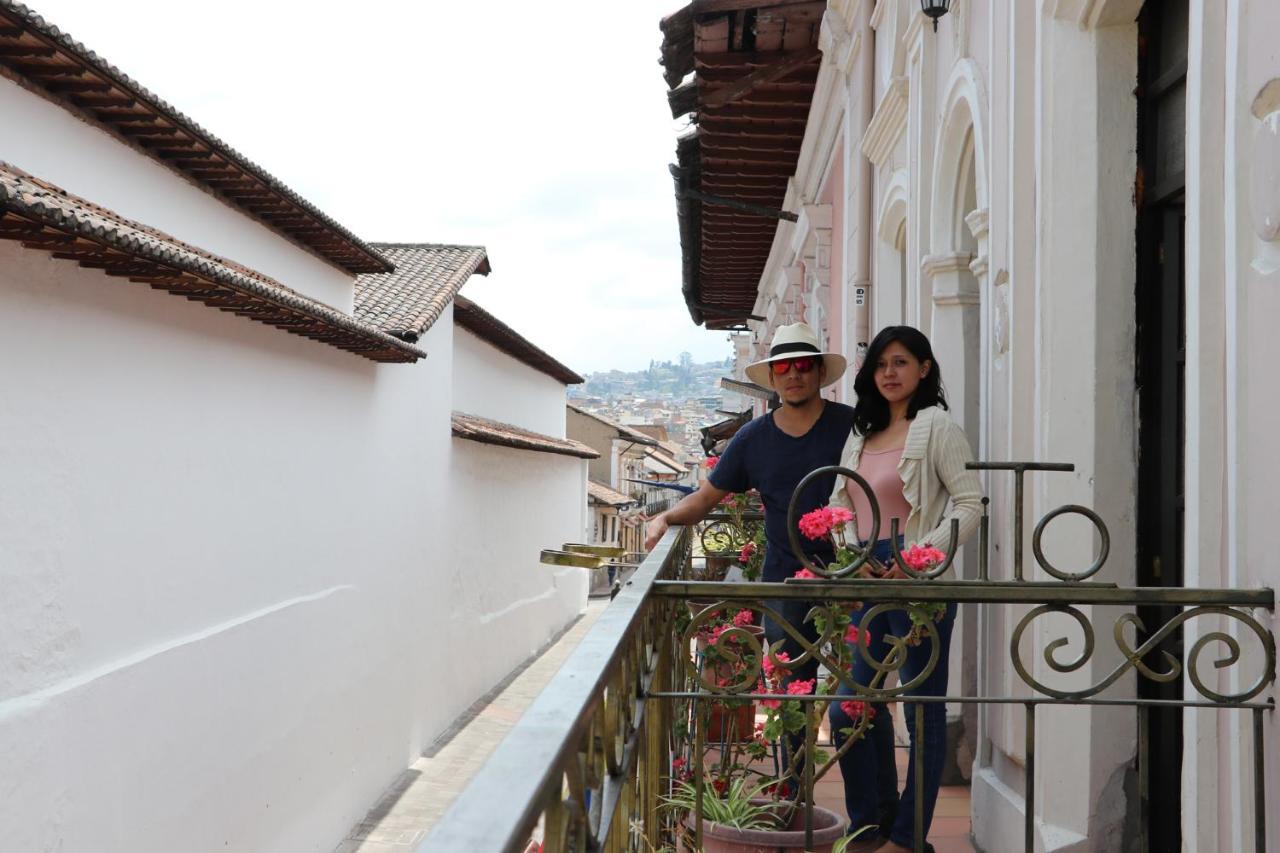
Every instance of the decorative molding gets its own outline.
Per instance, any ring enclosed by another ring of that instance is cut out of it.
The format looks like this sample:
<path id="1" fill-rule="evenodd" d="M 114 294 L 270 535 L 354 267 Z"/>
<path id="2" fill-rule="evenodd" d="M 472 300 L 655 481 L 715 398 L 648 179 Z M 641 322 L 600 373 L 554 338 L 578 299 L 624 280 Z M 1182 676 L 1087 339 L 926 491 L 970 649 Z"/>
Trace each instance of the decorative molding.
<path id="1" fill-rule="evenodd" d="M 832 240 L 833 233 L 831 228 L 815 228 L 812 233 L 813 243 L 812 255 L 817 271 L 822 277 L 822 281 L 829 281 L 830 275 Z"/>
<path id="2" fill-rule="evenodd" d="M 802 209 L 804 219 L 799 223 L 807 229 L 831 229 L 833 217 L 832 204 L 805 204 Z"/>
<path id="3" fill-rule="evenodd" d="M 951 0 L 950 13 L 954 52 L 956 57 L 965 58 L 969 56 L 970 34 L 970 0 Z"/>
<path id="4" fill-rule="evenodd" d="M 875 5 L 874 10 L 870 19 L 870 25 L 874 30 L 879 31 L 885 23 L 885 19 L 890 12 L 891 9 L 896 10 L 897 3 L 892 0 L 879 0 Z"/>
<path id="5" fill-rule="evenodd" d="M 932 301 L 935 306 L 976 305 L 980 303 L 979 285 L 976 278 L 968 274 L 974 257 L 968 251 L 927 255 L 921 261 L 921 271 L 932 281 Z"/>
<path id="6" fill-rule="evenodd" d="M 1270 242 L 1280 239 L 1280 199 L 1276 191 L 1280 186 L 1280 110 L 1270 114 L 1260 122 L 1254 133 L 1250 164 L 1252 175 L 1249 203 L 1251 218 L 1255 234 L 1263 241 Z"/>
<path id="7" fill-rule="evenodd" d="M 1043 0 L 1043 11 L 1052 18 L 1073 23 L 1085 30 L 1121 24 L 1132 24 L 1136 19 L 1141 9 L 1143 0 Z"/>
<path id="8" fill-rule="evenodd" d="M 987 274 L 989 267 L 989 260 L 987 255 L 984 253 L 977 255 L 969 265 L 969 269 L 978 280 Z"/>
<path id="9" fill-rule="evenodd" d="M 1002 269 L 995 276 L 994 298 L 995 306 L 992 320 L 993 328 L 992 332 L 997 357 L 1002 356 L 1008 352 L 1010 343 L 1009 286 L 1007 272 Z"/>
<path id="10" fill-rule="evenodd" d="M 929 222 L 929 246 L 937 252 L 953 249 L 961 228 L 959 211 L 955 208 L 962 165 L 967 147 L 972 145 L 973 176 L 976 201 L 979 211 L 987 207 L 989 195 L 985 130 L 988 111 L 982 71 L 973 59 L 960 59 L 954 65 L 942 99 L 941 124 L 935 138 L 930 205 L 935 214 Z M 968 214 L 963 219 L 968 225 Z"/>
<path id="11" fill-rule="evenodd" d="M 907 126 L 908 100 L 908 80 L 904 75 L 891 80 L 869 124 L 861 145 L 863 153 L 878 167 L 883 167 L 897 142 L 905 131 Z"/>
<path id="12" fill-rule="evenodd" d="M 908 15 L 908 24 L 902 36 L 903 44 L 907 46 L 908 54 L 914 54 L 923 44 L 921 37 L 925 32 L 927 17 L 918 9 L 913 9 Z"/>
<path id="13" fill-rule="evenodd" d="M 899 227 L 904 219 L 909 216 L 909 173 L 904 169 L 897 169 L 892 172 L 882 181 L 881 202 L 877 213 L 876 232 L 879 238 L 891 244 L 896 240 Z"/>
<path id="14" fill-rule="evenodd" d="M 980 242 L 989 234 L 989 208 L 980 208 L 972 211 L 965 216 L 965 222 L 970 232 L 976 240 Z"/>
<path id="15" fill-rule="evenodd" d="M 967 252 L 952 252 L 954 253 L 931 254 L 921 258 L 921 272 L 931 279 L 935 279 L 944 274 L 954 272 L 968 271 L 974 256 Z"/>
<path id="16" fill-rule="evenodd" d="M 829 0 L 828 7 L 840 15 L 847 29 L 853 30 L 854 22 L 858 20 L 859 11 L 864 2 L 874 2 L 874 0 Z"/>
<path id="17" fill-rule="evenodd" d="M 830 64 L 840 71 L 842 75 L 848 75 L 861 45 L 861 33 L 853 32 L 834 8 L 828 8 L 824 14 L 820 26 L 818 46 L 823 55 L 823 61 Z"/>

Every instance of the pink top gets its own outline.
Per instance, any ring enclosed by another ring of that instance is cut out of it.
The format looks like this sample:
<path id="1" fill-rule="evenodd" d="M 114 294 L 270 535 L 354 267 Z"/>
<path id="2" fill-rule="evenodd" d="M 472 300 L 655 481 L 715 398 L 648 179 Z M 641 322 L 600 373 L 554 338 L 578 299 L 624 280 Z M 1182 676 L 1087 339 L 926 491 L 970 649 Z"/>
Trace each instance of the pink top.
<path id="1" fill-rule="evenodd" d="M 876 497 L 881 513 L 878 539 L 887 539 L 890 534 L 890 520 L 896 517 L 899 521 L 899 532 L 904 531 L 912 509 L 903 492 L 903 486 L 898 470 L 903 448 L 898 448 L 874 452 L 865 450 L 860 453 L 857 473 L 868 482 Z M 851 500 L 856 517 L 858 537 L 865 542 L 871 537 L 873 520 L 869 501 L 862 488 L 851 481 L 846 481 L 846 490 Z"/>

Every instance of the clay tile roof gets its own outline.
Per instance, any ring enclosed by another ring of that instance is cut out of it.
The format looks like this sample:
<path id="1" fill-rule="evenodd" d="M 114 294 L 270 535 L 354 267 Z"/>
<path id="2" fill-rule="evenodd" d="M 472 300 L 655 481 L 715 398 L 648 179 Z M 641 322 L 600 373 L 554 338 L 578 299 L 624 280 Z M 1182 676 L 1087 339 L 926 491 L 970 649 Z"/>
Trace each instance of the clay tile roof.
<path id="1" fill-rule="evenodd" d="M 549 436 L 509 424 L 456 411 L 452 415 L 452 434 L 458 438 L 517 449 L 566 455 L 586 459 L 599 458 L 599 453 L 584 444 L 573 440 Z"/>
<path id="2" fill-rule="evenodd" d="M 498 349 L 531 367 L 567 385 L 584 383 L 584 378 L 558 361 L 472 301 L 458 294 L 455 298 L 454 322 L 486 341 Z"/>
<path id="3" fill-rule="evenodd" d="M 579 414 L 596 420 L 618 431 L 618 438 L 631 441 L 637 444 L 649 447 L 658 447 L 658 441 L 654 438 L 646 435 L 636 430 L 616 422 L 604 416 L 586 410 L 572 404 L 566 404 L 567 408 Z"/>
<path id="4" fill-rule="evenodd" d="M 368 245 L 260 167 L 73 38 L 16 1 L 0 0 L 0 64 L 40 91 L 127 140 L 133 146 L 198 183 L 222 199 L 351 273 L 386 271 L 392 267 Z"/>
<path id="5" fill-rule="evenodd" d="M 618 507 L 638 502 L 635 499 L 608 486 L 588 479 L 587 487 L 588 495 L 591 500 L 604 505 Z"/>
<path id="6" fill-rule="evenodd" d="M 472 274 L 488 275 L 490 268 L 485 247 L 418 243 L 374 243 L 375 247 L 395 265 L 393 272 L 361 275 L 356 278 L 355 317 L 403 340 L 415 341 L 431 327 Z"/>
<path id="7" fill-rule="evenodd" d="M 18 240 L 26 247 L 51 252 L 55 258 L 77 261 L 83 267 L 101 269 L 108 275 L 139 282 L 306 337 L 312 338 L 376 361 L 410 362 L 426 355 L 422 351 L 361 322 L 333 308 L 290 289 L 264 275 L 180 241 L 168 235 L 72 195 L 0 161 L 0 239 Z"/>
<path id="8" fill-rule="evenodd" d="M 750 320 L 779 219 L 796 220 L 797 213 L 780 210 L 796 168 L 821 60 L 819 36 L 826 0 L 693 0 L 686 7 L 663 19 L 661 57 L 673 117 L 691 114 L 693 129 L 677 138 L 676 164 L 671 167 L 677 195 L 677 216 L 682 256 L 683 295 L 694 323 L 717 329 L 740 329 Z"/>

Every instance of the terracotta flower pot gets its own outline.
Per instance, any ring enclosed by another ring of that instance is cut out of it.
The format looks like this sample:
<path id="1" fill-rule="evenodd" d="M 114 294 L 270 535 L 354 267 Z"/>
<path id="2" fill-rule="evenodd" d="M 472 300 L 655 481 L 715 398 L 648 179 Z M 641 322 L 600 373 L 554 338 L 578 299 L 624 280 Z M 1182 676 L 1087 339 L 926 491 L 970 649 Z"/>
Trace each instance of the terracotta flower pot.
<path id="1" fill-rule="evenodd" d="M 827 809 L 815 805 L 813 809 L 813 845 L 805 848 L 804 808 L 796 808 L 788 830 L 743 830 L 704 820 L 702 835 L 703 853 L 782 853 L 789 850 L 798 853 L 831 853 L 834 845 L 844 834 L 849 822 L 845 818 Z M 694 829 L 694 814 L 689 814 L 684 821 L 691 834 Z M 677 847 L 678 853 L 690 853 L 682 840 Z M 753 799 L 755 803 L 766 804 L 772 801 L 767 798 Z"/>
<path id="2" fill-rule="evenodd" d="M 706 736 L 707 743 L 716 744 L 723 740 L 728 734 L 727 728 L 732 721 L 735 742 L 745 742 L 753 740 L 756 711 L 755 703 L 751 702 L 734 708 L 718 703 L 711 705 Z"/>

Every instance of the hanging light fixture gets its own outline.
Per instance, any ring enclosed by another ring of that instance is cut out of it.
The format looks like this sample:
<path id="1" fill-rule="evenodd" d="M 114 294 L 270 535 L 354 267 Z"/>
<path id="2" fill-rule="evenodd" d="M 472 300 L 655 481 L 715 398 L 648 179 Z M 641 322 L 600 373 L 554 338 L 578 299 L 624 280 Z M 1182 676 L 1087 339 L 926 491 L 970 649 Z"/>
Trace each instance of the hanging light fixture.
<path id="1" fill-rule="evenodd" d="M 950 0 L 921 0 L 921 11 L 932 20 L 934 31 L 937 31 L 938 23 L 938 19 L 944 15 L 949 11 Z"/>

